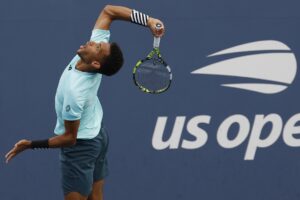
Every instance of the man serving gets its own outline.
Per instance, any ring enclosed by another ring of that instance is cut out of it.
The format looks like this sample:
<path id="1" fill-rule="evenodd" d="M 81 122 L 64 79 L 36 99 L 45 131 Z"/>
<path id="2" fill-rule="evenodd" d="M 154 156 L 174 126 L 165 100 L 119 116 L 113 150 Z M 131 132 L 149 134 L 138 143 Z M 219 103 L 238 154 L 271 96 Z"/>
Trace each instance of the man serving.
<path id="1" fill-rule="evenodd" d="M 29 149 L 48 148 L 61 148 L 60 154 L 60 158 L 62 177 L 62 186 L 65 200 L 102 200 L 104 179 L 108 175 L 106 154 L 108 146 L 108 137 L 102 123 L 103 111 L 99 100 L 97 94 L 103 74 L 109 76 L 117 73 L 123 64 L 123 55 L 119 46 L 115 43 L 109 43 L 110 33 L 109 29 L 111 24 L 114 20 L 124 20 L 147 27 L 149 27 L 154 36 L 159 37 L 163 36 L 165 28 L 162 22 L 141 12 L 124 7 L 107 5 L 101 12 L 95 24 L 90 41 L 83 45 L 77 50 L 77 54 L 66 67 L 60 79 L 56 93 L 55 100 L 55 106 L 57 117 L 57 123 L 54 131 L 56 136 L 43 140 L 32 141 L 23 139 L 16 143 L 14 147 L 5 155 L 7 164 L 14 157 L 25 150 Z M 163 28 L 156 30 L 156 24 L 161 24 Z"/>

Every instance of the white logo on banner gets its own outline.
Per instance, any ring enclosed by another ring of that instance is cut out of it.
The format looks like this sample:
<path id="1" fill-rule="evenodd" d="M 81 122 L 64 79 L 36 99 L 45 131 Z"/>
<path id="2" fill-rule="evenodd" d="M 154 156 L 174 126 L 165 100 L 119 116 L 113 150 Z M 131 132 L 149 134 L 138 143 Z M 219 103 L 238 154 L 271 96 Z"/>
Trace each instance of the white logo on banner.
<path id="1" fill-rule="evenodd" d="M 248 43 L 229 48 L 215 53 L 208 56 L 211 57 L 234 53 L 238 53 L 260 51 L 270 51 L 267 53 L 261 53 L 236 57 L 225 60 L 202 67 L 190 73 L 193 74 L 220 75 L 255 79 L 256 83 L 250 82 L 222 84 L 222 86 L 247 90 L 267 94 L 272 94 L 280 92 L 284 90 L 292 83 L 295 78 L 297 70 L 297 62 L 294 54 L 288 46 L 281 42 L 272 40 L 266 40 L 264 41 L 260 41 Z M 268 81 L 268 83 L 262 83 L 258 80 Z M 271 51 L 287 51 L 285 52 L 269 52 Z"/>
<path id="2" fill-rule="evenodd" d="M 254 160 L 258 149 L 270 147 L 278 141 L 281 136 L 284 143 L 290 147 L 300 147 L 300 141 L 299 137 L 300 133 L 300 128 L 299 124 L 300 120 L 300 113 L 293 115 L 285 122 L 279 114 L 273 113 L 267 115 L 257 114 L 249 119 L 246 115 L 237 114 L 229 116 L 219 124 L 216 133 L 216 139 L 220 147 L 227 149 L 237 148 L 244 143 L 247 143 L 244 156 L 244 160 Z M 209 134 L 206 130 L 211 123 L 213 117 L 209 115 L 197 115 L 188 120 L 186 116 L 177 116 L 174 123 L 170 136 L 167 139 L 164 135 L 168 118 L 167 116 L 158 116 L 152 139 L 152 145 L 155 150 L 175 149 L 189 149 L 189 150 L 201 148 L 207 143 Z M 234 138 L 229 138 L 229 132 L 232 126 L 237 125 L 239 128 Z M 262 133 L 267 124 L 271 124 L 272 127 L 266 137 L 262 137 Z M 192 138 L 187 139 L 183 134 L 185 129 Z"/>

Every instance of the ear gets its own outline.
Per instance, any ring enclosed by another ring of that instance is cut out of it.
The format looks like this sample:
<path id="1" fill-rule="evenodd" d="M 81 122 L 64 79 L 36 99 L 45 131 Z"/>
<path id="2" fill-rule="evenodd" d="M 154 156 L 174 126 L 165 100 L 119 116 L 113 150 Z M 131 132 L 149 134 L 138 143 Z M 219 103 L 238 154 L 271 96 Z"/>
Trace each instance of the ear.
<path id="1" fill-rule="evenodd" d="M 93 68 L 98 69 L 100 69 L 101 65 L 99 61 L 93 61 L 91 64 Z"/>

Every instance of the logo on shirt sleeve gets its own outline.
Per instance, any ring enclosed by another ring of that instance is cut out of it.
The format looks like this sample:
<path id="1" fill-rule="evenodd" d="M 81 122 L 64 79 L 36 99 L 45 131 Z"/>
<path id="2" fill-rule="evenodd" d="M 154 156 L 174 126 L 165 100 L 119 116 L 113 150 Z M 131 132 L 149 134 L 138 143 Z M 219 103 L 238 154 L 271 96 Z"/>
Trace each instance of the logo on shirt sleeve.
<path id="1" fill-rule="evenodd" d="M 69 112 L 70 110 L 70 105 L 67 105 L 66 108 L 66 112 Z"/>

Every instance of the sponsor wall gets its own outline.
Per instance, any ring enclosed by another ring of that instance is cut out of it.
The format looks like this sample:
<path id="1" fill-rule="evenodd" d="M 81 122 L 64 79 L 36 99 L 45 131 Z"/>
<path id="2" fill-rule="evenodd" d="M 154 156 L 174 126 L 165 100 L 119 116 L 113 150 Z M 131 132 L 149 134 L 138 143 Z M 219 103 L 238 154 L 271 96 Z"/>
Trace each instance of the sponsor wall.
<path id="1" fill-rule="evenodd" d="M 117 76 L 102 79 L 99 95 L 104 111 L 104 122 L 110 135 L 110 146 L 109 155 L 110 175 L 106 181 L 105 199 L 177 199 L 192 200 L 200 199 L 299 200 L 299 179 L 300 127 L 298 62 L 300 53 L 298 1 L 260 1 L 256 0 L 230 1 L 211 0 L 203 1 L 142 1 L 136 2 L 106 1 L 102 2 L 92 1 L 20 1 L 14 0 L 3 3 L 0 9 L 1 28 L 0 91 L 1 153 L 3 157 L 15 141 L 23 138 L 42 139 L 52 136 L 55 123 L 54 97 L 59 77 L 79 46 L 89 38 L 91 29 L 102 7 L 108 3 L 125 5 L 145 12 L 162 19 L 167 27 L 166 34 L 161 43 L 161 52 L 172 68 L 174 80 L 169 92 L 159 95 L 142 94 L 133 84 L 131 71 L 137 60 L 151 51 L 152 37 L 148 29 L 124 22 L 115 22 L 112 27 L 112 41 L 118 42 L 123 47 L 126 60 L 124 67 Z M 3 200 L 62 199 L 58 154 L 58 150 L 27 151 L 8 165 L 0 164 L 0 193 Z"/>

